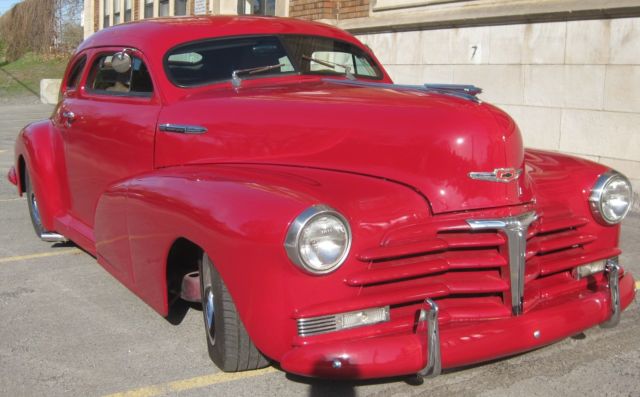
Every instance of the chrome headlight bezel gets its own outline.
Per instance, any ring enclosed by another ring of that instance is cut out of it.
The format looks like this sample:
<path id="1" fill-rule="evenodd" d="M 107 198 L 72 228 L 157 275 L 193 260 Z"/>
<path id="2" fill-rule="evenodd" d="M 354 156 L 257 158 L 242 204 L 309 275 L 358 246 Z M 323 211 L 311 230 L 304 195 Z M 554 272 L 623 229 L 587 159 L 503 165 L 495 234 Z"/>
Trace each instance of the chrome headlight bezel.
<path id="1" fill-rule="evenodd" d="M 346 218 L 336 210 L 326 205 L 319 204 L 309 207 L 299 215 L 295 219 L 290 225 L 286 235 L 284 246 L 290 260 L 303 271 L 312 275 L 324 275 L 332 272 L 338 269 L 346 260 L 351 248 L 352 236 L 350 226 Z M 302 233 L 309 224 L 323 216 L 333 217 L 344 225 L 347 241 L 344 250 L 337 261 L 326 268 L 321 270 L 312 267 L 305 261 L 300 252 L 300 240 Z"/>
<path id="2" fill-rule="evenodd" d="M 614 170 L 610 170 L 599 177 L 593 187 L 589 199 L 589 204 L 594 217 L 600 224 L 607 225 L 612 225 L 619 224 L 626 216 L 632 207 L 633 195 L 632 185 L 628 179 L 622 174 Z M 606 213 L 603 208 L 603 202 L 602 200 L 607 188 L 615 181 L 622 181 L 629 187 L 629 203 L 623 214 L 618 219 L 611 219 L 605 215 Z"/>

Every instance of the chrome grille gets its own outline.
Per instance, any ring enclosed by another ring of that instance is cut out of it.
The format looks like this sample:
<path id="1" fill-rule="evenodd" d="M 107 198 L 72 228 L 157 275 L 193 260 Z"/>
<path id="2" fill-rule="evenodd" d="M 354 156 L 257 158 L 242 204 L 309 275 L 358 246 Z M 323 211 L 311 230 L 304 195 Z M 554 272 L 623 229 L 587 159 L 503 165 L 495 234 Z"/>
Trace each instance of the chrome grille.
<path id="1" fill-rule="evenodd" d="M 509 258 L 509 248 L 506 234 L 498 227 L 472 231 L 467 219 L 494 219 L 481 213 L 476 213 L 455 215 L 429 224 L 421 225 L 386 237 L 380 246 L 360 252 L 357 259 L 370 265 L 366 268 L 347 276 L 345 282 L 348 286 L 364 288 L 356 300 L 363 303 L 372 298 L 383 304 L 416 304 L 421 299 L 428 297 L 448 300 L 455 299 L 492 301 L 490 297 L 500 296 L 504 307 L 510 309 L 516 300 L 512 299 L 513 283 L 510 279 Z M 615 254 L 612 249 L 600 250 L 590 249 L 590 245 L 598 240 L 595 235 L 584 231 L 590 220 L 566 212 L 556 213 L 547 216 L 541 210 L 538 219 L 531 223 L 526 233 L 525 267 L 518 276 L 519 280 L 518 294 L 526 296 L 528 285 L 545 276 L 569 270 L 594 259 L 601 259 Z M 466 316 L 475 310 L 474 318 L 495 318 L 497 312 L 493 306 L 484 316 L 482 305 L 467 305 Z M 532 207 L 526 207 L 521 214 L 532 212 Z M 511 310 L 506 310 L 501 313 L 506 316 L 511 315 Z"/>
<path id="2" fill-rule="evenodd" d="M 375 306 L 387 306 L 391 309 L 389 330 L 410 329 L 415 320 L 415 313 L 426 298 L 435 299 L 441 309 L 439 320 L 444 327 L 449 323 L 489 320 L 513 316 L 513 294 L 507 236 L 499 229 L 472 230 L 467 219 L 494 219 L 504 217 L 505 210 L 492 210 L 451 214 L 434 217 L 427 222 L 389 231 L 377 246 L 359 250 L 354 255 L 362 265 L 344 277 L 345 285 L 357 291 L 350 298 L 324 302 L 296 310 L 298 334 L 302 336 L 319 334 L 342 329 L 339 320 L 328 314 L 361 310 Z M 518 288 L 523 298 L 516 314 L 529 311 L 537 305 L 570 293 L 580 293 L 589 287 L 586 280 L 577 280 L 570 275 L 573 268 L 591 262 L 617 256 L 620 252 L 610 235 L 606 235 L 593 220 L 573 215 L 566 210 L 547 211 L 528 205 L 507 214 L 507 218 L 535 211 L 539 217 L 527 228 L 524 274 L 518 271 Z"/>

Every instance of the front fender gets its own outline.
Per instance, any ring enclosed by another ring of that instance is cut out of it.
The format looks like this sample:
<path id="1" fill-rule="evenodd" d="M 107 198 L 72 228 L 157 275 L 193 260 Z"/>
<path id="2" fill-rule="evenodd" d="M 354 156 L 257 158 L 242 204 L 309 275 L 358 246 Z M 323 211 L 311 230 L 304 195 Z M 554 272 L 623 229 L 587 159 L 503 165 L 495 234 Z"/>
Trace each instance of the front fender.
<path id="1" fill-rule="evenodd" d="M 166 261 L 171 244 L 179 238 L 185 238 L 200 246 L 211 258 L 228 287 L 244 324 L 256 346 L 269 357 L 279 359 L 291 346 L 291 340 L 296 334 L 294 315 L 296 308 L 308 306 L 330 296 L 336 300 L 353 295 L 354 289 L 345 285 L 343 276 L 364 265 L 351 254 L 343 266 L 330 275 L 314 277 L 302 272 L 288 258 L 283 246 L 288 225 L 307 207 L 321 203 L 329 205 L 344 214 L 350 223 L 354 235 L 351 253 L 378 243 L 385 230 L 418 221 L 429 216 L 428 205 L 424 198 L 408 187 L 376 178 L 344 173 L 288 167 L 268 166 L 197 165 L 162 169 L 132 179 L 108 192 L 111 203 L 121 202 L 112 197 L 125 194 L 132 267 L 132 290 L 164 316 L 168 313 L 166 277 Z M 96 238 L 100 256 L 101 236 L 113 238 L 119 232 L 100 213 L 117 213 L 113 206 L 99 205 L 96 220 Z M 268 325 L 270 332 L 263 332 Z"/>
<path id="2" fill-rule="evenodd" d="M 35 193 L 39 200 L 39 208 L 42 222 L 46 230 L 54 230 L 54 224 L 53 220 L 64 212 L 68 200 L 63 141 L 50 120 L 43 120 L 28 125 L 18 135 L 15 146 L 15 166 L 19 176 L 29 172 L 30 179 Z M 21 195 L 27 189 L 22 184 L 21 178 L 18 177 L 18 190 Z"/>
<path id="3" fill-rule="evenodd" d="M 592 220 L 593 216 L 589 204 L 589 198 L 594 185 L 599 176 L 610 170 L 607 166 L 573 156 L 552 152 L 528 149 L 525 153 L 525 161 L 527 177 L 531 180 L 539 215 L 556 215 L 560 212 L 582 217 Z M 598 237 L 597 241 L 591 244 L 605 248 L 618 246 L 620 230 L 620 224 L 612 225 L 602 225 L 597 222 L 590 222 L 583 230 L 587 233 Z"/>

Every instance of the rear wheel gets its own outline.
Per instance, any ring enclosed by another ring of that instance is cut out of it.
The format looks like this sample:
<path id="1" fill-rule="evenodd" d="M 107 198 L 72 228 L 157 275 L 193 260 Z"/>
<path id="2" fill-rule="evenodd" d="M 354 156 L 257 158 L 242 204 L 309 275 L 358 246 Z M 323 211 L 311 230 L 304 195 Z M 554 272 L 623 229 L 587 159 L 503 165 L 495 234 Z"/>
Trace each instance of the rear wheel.
<path id="1" fill-rule="evenodd" d="M 226 372 L 236 372 L 261 368 L 268 366 L 269 362 L 258 350 L 251 340 L 238 314 L 234 303 L 224 282 L 206 253 L 200 263 L 200 279 L 203 314 L 208 350 L 211 360 L 222 370 Z"/>
<path id="2" fill-rule="evenodd" d="M 38 205 L 38 201 L 35 194 L 30 178 L 29 172 L 25 170 L 25 189 L 27 197 L 29 211 L 34 230 L 37 236 L 41 237 L 45 230 L 42 224 L 40 212 Z"/>

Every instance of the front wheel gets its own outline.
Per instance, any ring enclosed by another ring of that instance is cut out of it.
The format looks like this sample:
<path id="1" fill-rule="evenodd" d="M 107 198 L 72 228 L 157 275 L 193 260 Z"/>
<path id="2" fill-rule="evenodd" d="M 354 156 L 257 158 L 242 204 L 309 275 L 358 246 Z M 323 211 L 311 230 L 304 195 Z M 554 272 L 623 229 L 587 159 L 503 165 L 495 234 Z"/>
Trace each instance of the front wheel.
<path id="1" fill-rule="evenodd" d="M 29 172 L 27 170 L 25 173 L 25 189 L 27 197 L 30 216 L 34 230 L 37 236 L 41 237 L 45 231 L 43 224 L 42 224 L 40 212 L 38 205 L 38 201 L 35 194 L 30 178 Z"/>
<path id="2" fill-rule="evenodd" d="M 224 283 L 209 257 L 205 254 L 200 262 L 200 280 L 203 314 L 208 350 L 211 360 L 222 370 L 226 372 L 235 372 L 258 369 L 269 365 L 268 360 L 260 353 L 251 340 L 238 314 L 234 303 Z"/>

